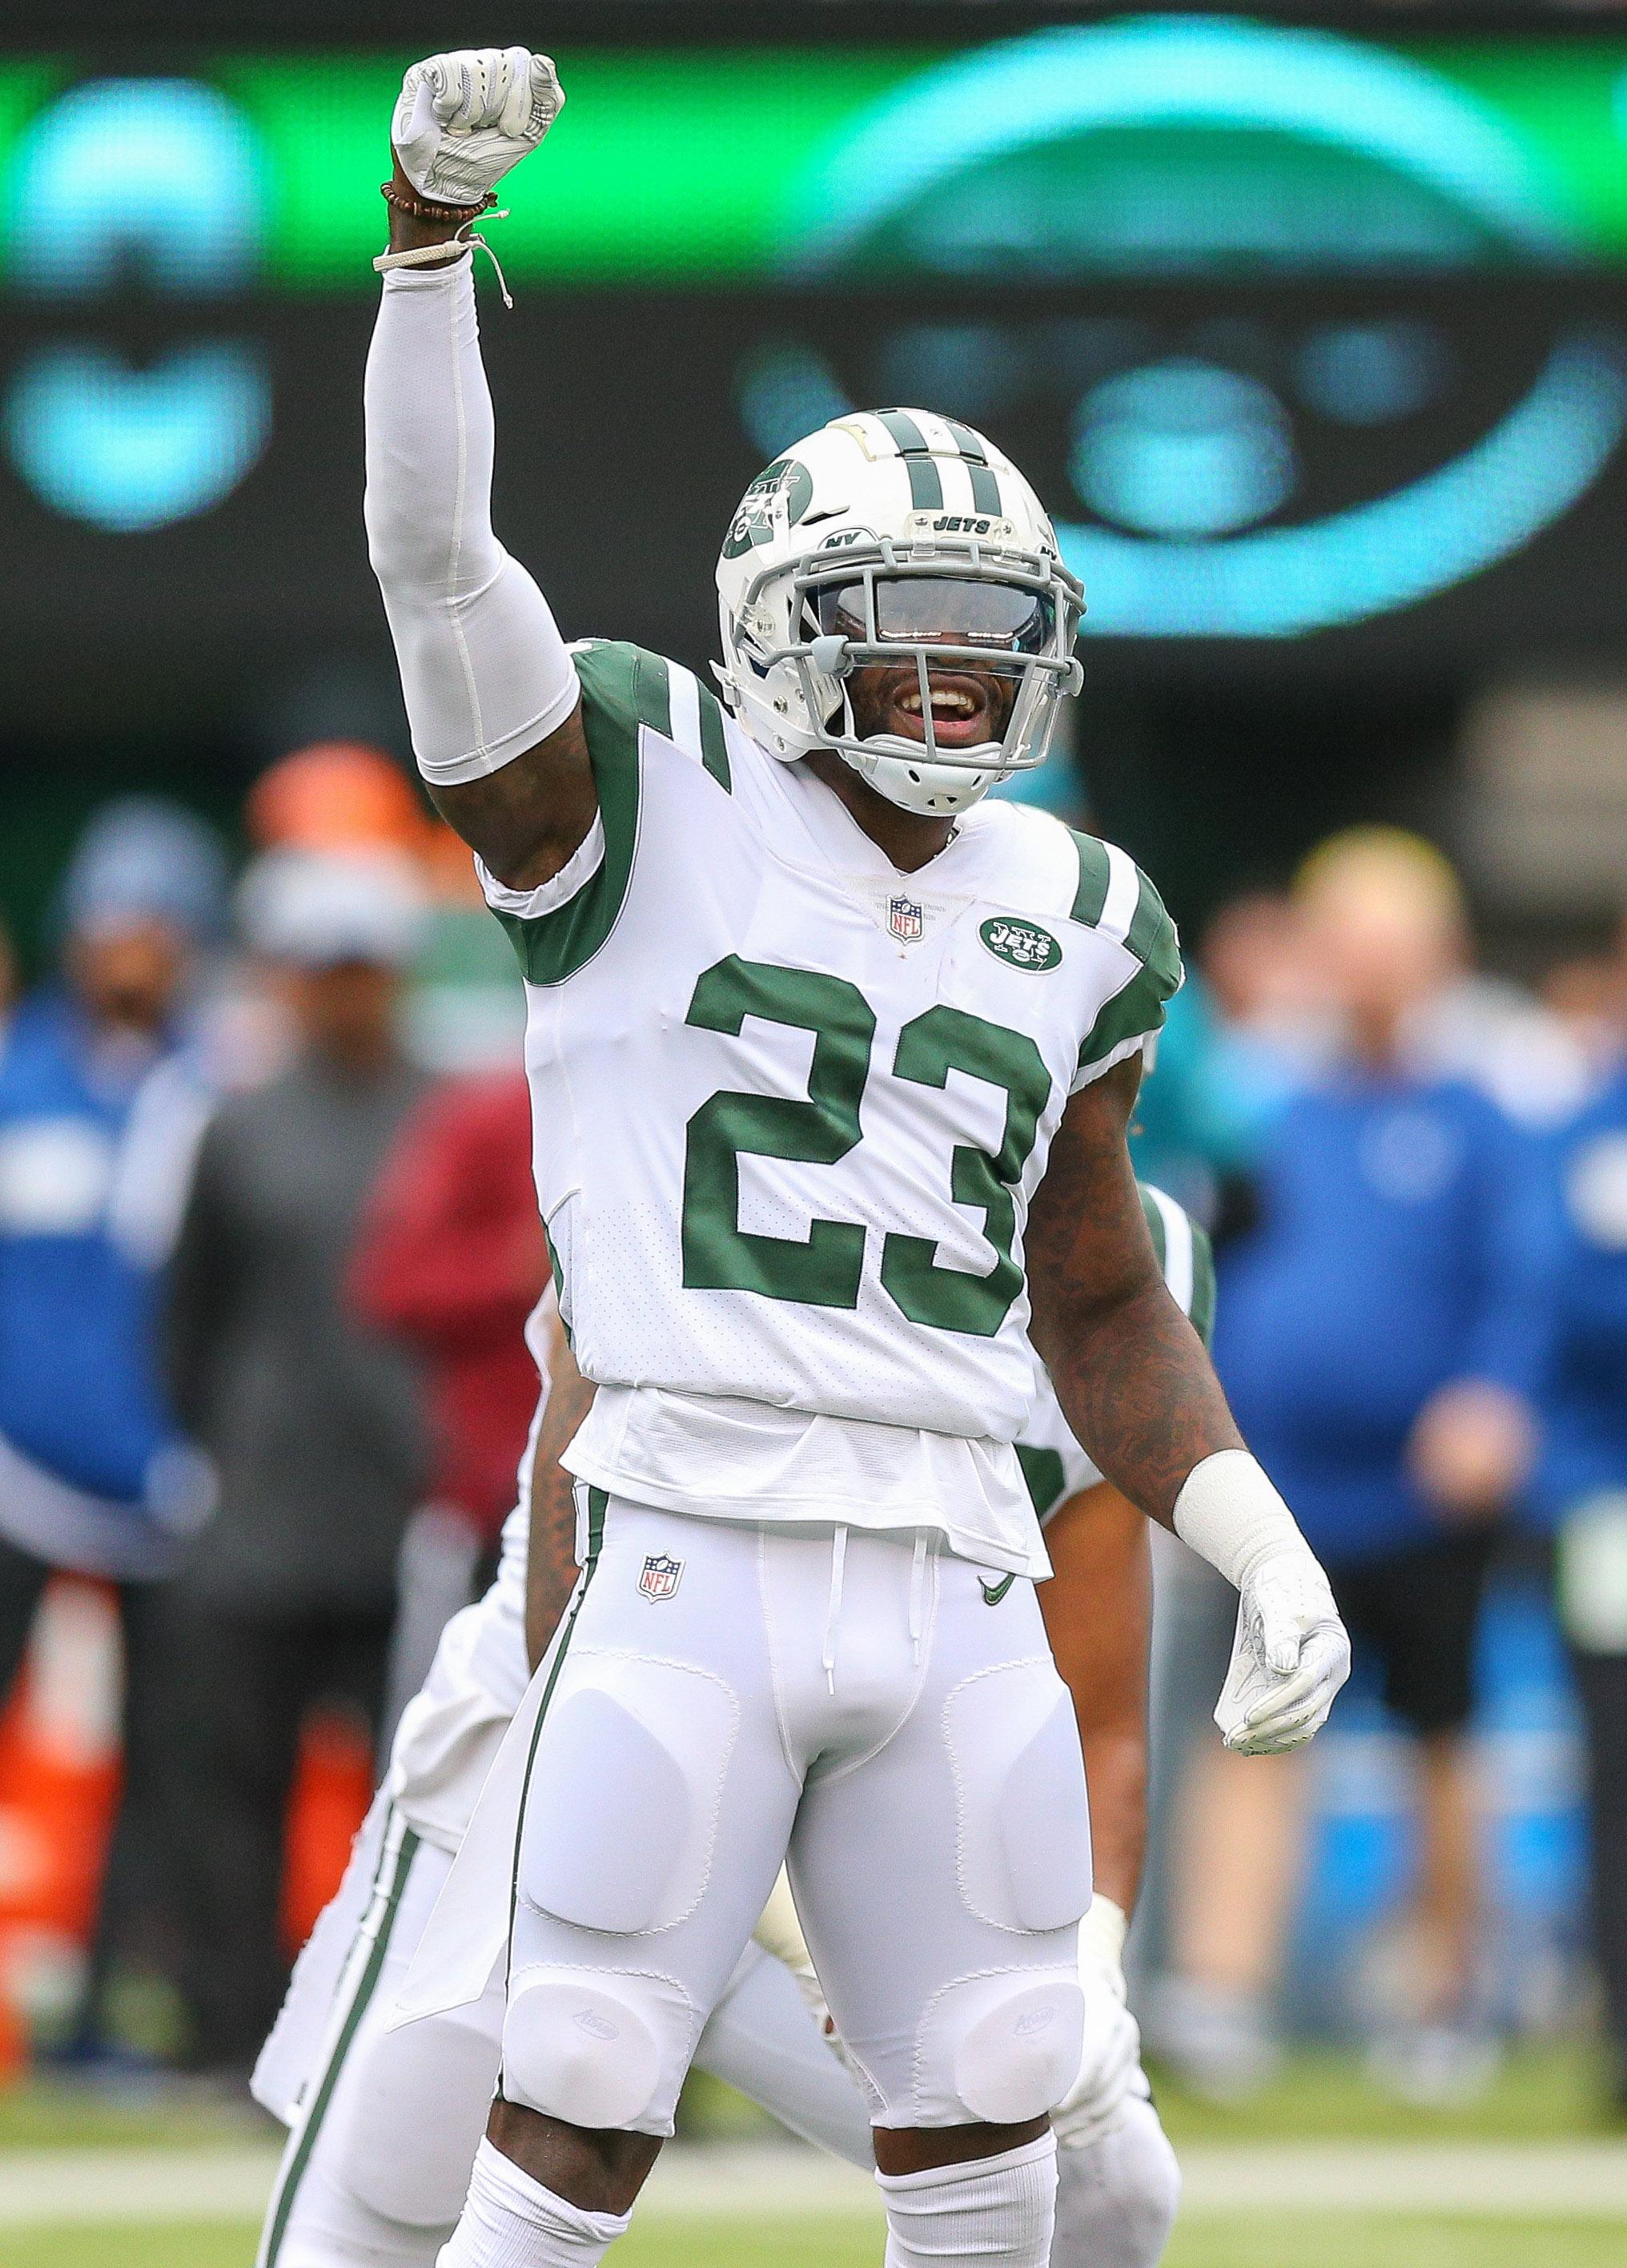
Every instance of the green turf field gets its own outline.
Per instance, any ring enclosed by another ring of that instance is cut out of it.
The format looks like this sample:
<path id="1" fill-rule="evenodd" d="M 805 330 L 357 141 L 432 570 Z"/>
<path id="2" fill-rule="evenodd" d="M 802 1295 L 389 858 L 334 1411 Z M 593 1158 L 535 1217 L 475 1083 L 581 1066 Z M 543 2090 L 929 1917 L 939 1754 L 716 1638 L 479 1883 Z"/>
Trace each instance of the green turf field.
<path id="1" fill-rule="evenodd" d="M 1178 2232 L 1165 2268 L 1302 2268 L 1308 2259 L 1318 2268 L 1617 2268 L 1627 2253 L 1627 2220 L 1614 2226 L 1537 2224 L 1330 2215 L 1198 2219 Z M 879 2268 L 881 2247 L 874 2228 L 853 2220 L 807 2221 L 793 2226 L 688 2220 L 636 2230 L 614 2256 L 618 2268 Z M 249 2268 L 255 2233 L 246 2227 L 147 2227 L 136 2235 L 98 2228 L 32 2236 L 7 2232 L 3 2249 L 6 2268 Z"/>

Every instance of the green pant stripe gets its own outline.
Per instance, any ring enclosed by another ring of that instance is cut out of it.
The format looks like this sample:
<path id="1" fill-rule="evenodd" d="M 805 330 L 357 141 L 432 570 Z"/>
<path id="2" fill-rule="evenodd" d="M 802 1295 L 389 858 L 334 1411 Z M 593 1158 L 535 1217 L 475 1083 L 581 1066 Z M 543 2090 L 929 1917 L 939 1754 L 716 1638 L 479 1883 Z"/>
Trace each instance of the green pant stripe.
<path id="1" fill-rule="evenodd" d="M 587 1515 L 586 1550 L 580 1581 L 562 1631 L 540 1705 L 528 1749 L 516 1824 L 513 1864 L 511 1888 L 511 1938 L 513 1912 L 517 1903 L 523 1823 L 534 1761 L 546 1718 L 601 1550 L 608 1496 L 605 1491 L 589 1486 L 586 1491 Z"/>
<path id="2" fill-rule="evenodd" d="M 508 1965 L 512 1973 L 513 1919 L 517 1909 L 524 1821 L 534 1766 L 543 1726 L 585 1599 L 601 1552 L 608 1492 L 589 1485 L 586 1490 L 587 1520 L 586 1550 L 580 1581 L 562 1631 L 541 1702 L 527 1754 L 516 1825 L 510 1905 L 510 1938 Z M 500 2068 L 496 2087 L 497 2099 L 503 2100 L 504 2073 Z"/>
<path id="3" fill-rule="evenodd" d="M 385 1962 L 408 1875 L 421 1837 L 412 1830 L 405 1829 L 396 1855 L 379 1929 L 320 2084 L 307 2115 L 298 2143 L 281 2179 L 258 2268 L 275 2268 L 301 2183 L 354 2038 L 375 1992 Z M 391 1860 L 387 1844 L 373 1885 L 374 1898 Z"/>

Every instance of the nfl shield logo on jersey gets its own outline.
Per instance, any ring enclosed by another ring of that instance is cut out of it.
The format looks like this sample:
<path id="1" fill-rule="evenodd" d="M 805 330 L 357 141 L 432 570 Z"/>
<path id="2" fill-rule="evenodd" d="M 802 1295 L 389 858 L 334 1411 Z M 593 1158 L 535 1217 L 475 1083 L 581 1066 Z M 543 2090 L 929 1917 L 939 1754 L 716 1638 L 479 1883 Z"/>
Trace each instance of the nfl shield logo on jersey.
<path id="1" fill-rule="evenodd" d="M 672 1596 L 678 1587 L 685 1563 L 681 1559 L 656 1553 L 644 1558 L 637 1586 L 642 1594 L 652 1601 L 664 1600 Z"/>
<path id="2" fill-rule="evenodd" d="M 902 943 L 919 942 L 924 932 L 924 912 L 921 905 L 903 896 L 895 896 L 889 902 L 889 925 L 892 934 Z"/>

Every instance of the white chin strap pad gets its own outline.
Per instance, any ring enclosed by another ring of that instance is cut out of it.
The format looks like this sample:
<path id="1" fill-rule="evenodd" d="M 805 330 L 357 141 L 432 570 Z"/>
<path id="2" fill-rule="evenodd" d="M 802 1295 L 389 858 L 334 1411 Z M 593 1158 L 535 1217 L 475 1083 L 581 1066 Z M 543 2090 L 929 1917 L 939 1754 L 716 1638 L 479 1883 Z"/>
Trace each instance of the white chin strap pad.
<path id="1" fill-rule="evenodd" d="M 988 756 L 990 769 L 929 762 L 924 746 L 895 735 L 879 735 L 866 741 L 863 756 L 840 751 L 851 768 L 884 799 L 908 811 L 926 815 L 950 815 L 975 806 L 999 777 L 1000 744 L 991 742 L 968 753 Z"/>

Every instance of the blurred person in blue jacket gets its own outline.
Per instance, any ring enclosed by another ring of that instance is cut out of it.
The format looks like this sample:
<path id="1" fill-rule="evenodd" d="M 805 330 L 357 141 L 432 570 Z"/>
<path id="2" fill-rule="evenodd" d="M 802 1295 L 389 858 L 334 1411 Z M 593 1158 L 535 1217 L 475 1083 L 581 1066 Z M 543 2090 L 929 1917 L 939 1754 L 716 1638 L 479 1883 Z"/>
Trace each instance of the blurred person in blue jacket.
<path id="1" fill-rule="evenodd" d="M 58 973 L 21 1004 L 0 1042 L 0 1703 L 12 1688 L 48 1580 L 59 1569 L 106 1579 L 116 1586 L 125 1653 L 126 1795 L 105 1884 L 104 1921 L 83 2022 L 83 2043 L 92 2044 L 110 1937 L 121 1914 L 144 1903 L 136 1881 L 162 1839 L 152 1814 L 153 1688 L 158 1590 L 209 1499 L 199 1462 L 182 1442 L 158 1381 L 155 1339 L 156 1285 L 174 1234 L 192 1152 L 209 1105 L 206 1081 L 188 1031 L 189 998 L 200 947 L 220 926 L 225 862 L 212 832 L 187 811 L 153 799 L 127 799 L 106 806 L 85 829 L 63 880 L 57 906 Z"/>
<path id="2" fill-rule="evenodd" d="M 1259 1139 L 1255 1226 L 1225 1252 L 1216 1359 L 1240 1422 L 1326 1564 L 1357 1652 L 1378 1669 L 1385 1704 L 1415 1752 L 1418 1845 L 1411 1907 L 1402 1935 L 1411 1984 L 1375 2044 L 1375 2067 L 1402 2092 L 1429 2099 L 1468 2089 L 1494 2060 L 1476 2007 L 1478 1832 L 1464 1732 L 1472 1711 L 1475 1631 L 1498 1520 L 1527 1480 L 1535 1448 L 1533 1407 L 1549 1345 L 1542 1174 L 1535 1143 L 1467 1079 L 1419 1068 L 1408 1036 L 1461 965 L 1464 917 L 1455 876 L 1428 844 L 1390 829 L 1361 829 L 1330 842 L 1307 863 L 1298 888 L 1305 950 L 1324 995 L 1334 1042 L 1285 1097 Z M 1218 2069 L 1259 2073 L 1263 1995 L 1272 1978 L 1298 1878 L 1294 1832 L 1303 1790 L 1294 1768 L 1240 1777 L 1215 1759 L 1194 1825 L 1200 1856 L 1188 1884 L 1174 2028 Z"/>
<path id="3" fill-rule="evenodd" d="M 1590 1764 L 1590 1869 L 1595 1950 L 1604 1985 L 1611 2091 L 1618 2109 L 1627 2114 L 1627 935 L 1624 932 L 1613 999 L 1618 1056 L 1613 1078 L 1555 1142 L 1553 1287 L 1557 1324 L 1535 1505 L 1557 1528 L 1557 1596 L 1562 1622 L 1572 1646 L 1584 1711 Z"/>

